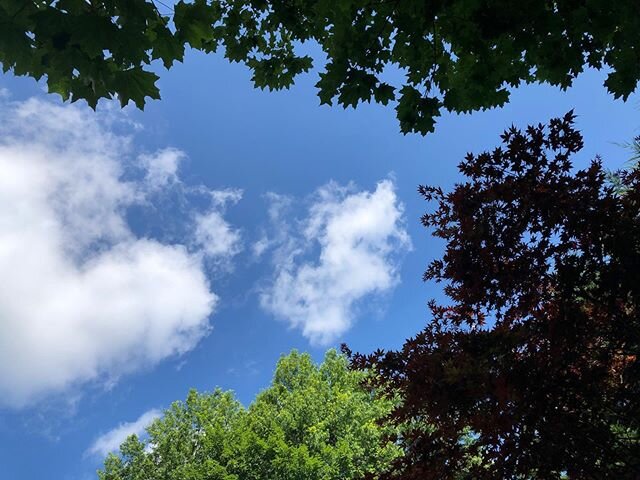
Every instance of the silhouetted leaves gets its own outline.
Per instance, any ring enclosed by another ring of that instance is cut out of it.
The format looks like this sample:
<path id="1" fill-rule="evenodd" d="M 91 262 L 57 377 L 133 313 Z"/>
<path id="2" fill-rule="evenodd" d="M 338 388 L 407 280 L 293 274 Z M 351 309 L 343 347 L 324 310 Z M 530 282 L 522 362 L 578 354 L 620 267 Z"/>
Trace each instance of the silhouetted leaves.
<path id="1" fill-rule="evenodd" d="M 502 145 L 491 152 L 468 155 L 458 168 L 468 179 L 449 192 L 422 186 L 419 190 L 426 200 L 438 202 L 436 210 L 423 216 L 422 223 L 447 242 L 445 255 L 429 265 L 424 278 L 444 282 L 450 305 L 429 304 L 433 321 L 398 352 L 376 352 L 368 356 L 352 355 L 355 367 L 375 368 L 380 376 L 374 386 L 400 391 L 404 403 L 389 417 L 391 422 L 410 426 L 401 441 L 407 455 L 397 463 L 394 479 L 492 478 L 601 478 L 636 479 L 640 468 L 640 205 L 640 169 L 617 172 L 614 185 L 597 158 L 585 170 L 573 170 L 571 159 L 584 145 L 571 112 L 564 117 L 522 130 L 511 126 L 502 136 Z"/>
<path id="2" fill-rule="evenodd" d="M 228 60 L 246 64 L 251 70 L 255 87 L 271 89 L 289 88 L 297 76 L 313 67 L 310 56 L 298 53 L 303 42 L 316 42 L 328 58 L 317 85 L 320 102 L 355 107 L 362 102 L 397 103 L 396 110 L 402 132 L 432 133 L 441 111 L 468 112 L 500 106 L 509 101 L 509 89 L 524 83 L 545 82 L 566 89 L 587 66 L 609 71 L 605 86 L 616 97 L 626 99 L 640 80 L 640 19 L 637 2 L 630 0 L 515 1 L 363 0 L 180 0 L 172 6 L 150 0 L 1 0 L 0 5 L 0 62 L 5 70 L 38 78 L 46 75 L 50 91 L 61 94 L 63 98 L 86 99 L 93 106 L 100 98 L 120 96 L 123 103 L 131 99 L 141 108 L 147 97 L 158 98 L 158 92 L 150 70 L 153 60 L 159 59 L 167 69 L 184 57 L 185 46 L 212 53 L 222 46 Z M 405 79 L 391 85 L 387 74 L 390 68 L 400 71 Z M 131 74 L 137 86 L 128 89 L 123 79 Z"/>

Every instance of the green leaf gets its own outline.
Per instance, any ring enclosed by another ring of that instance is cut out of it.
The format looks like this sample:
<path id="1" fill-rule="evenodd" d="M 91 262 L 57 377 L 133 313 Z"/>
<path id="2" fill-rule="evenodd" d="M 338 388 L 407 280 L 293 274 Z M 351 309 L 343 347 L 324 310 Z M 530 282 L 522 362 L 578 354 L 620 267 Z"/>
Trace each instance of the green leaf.
<path id="1" fill-rule="evenodd" d="M 205 0 L 196 0 L 191 3 L 186 3 L 181 0 L 174 5 L 174 23 L 176 27 L 176 36 L 189 44 L 195 49 L 206 48 L 209 50 L 216 49 L 210 45 L 215 39 L 215 33 L 214 26 L 220 18 L 220 10 L 218 6 L 215 2 L 210 4 Z"/>
<path id="2" fill-rule="evenodd" d="M 160 99 L 160 93 L 155 83 L 160 78 L 154 73 L 145 71 L 140 68 L 134 68 L 117 74 L 114 83 L 115 88 L 122 106 L 126 106 L 130 100 L 134 102 L 138 108 L 143 109 L 146 96 L 155 99 Z"/>

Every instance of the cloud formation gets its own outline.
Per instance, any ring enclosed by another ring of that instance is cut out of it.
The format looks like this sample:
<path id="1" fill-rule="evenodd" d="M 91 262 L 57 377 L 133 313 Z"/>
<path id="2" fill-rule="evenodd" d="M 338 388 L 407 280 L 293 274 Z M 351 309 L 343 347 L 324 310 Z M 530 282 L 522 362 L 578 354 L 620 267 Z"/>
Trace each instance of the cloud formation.
<path id="1" fill-rule="evenodd" d="M 305 218 L 294 229 L 281 219 L 282 210 L 287 208 L 288 202 L 282 196 L 273 196 L 273 206 L 269 213 L 279 232 L 281 246 L 274 251 L 276 269 L 274 281 L 261 295 L 261 304 L 263 308 L 289 323 L 291 327 L 300 329 L 305 337 L 315 344 L 329 344 L 347 331 L 355 320 L 355 308 L 358 301 L 369 295 L 387 292 L 397 283 L 398 257 L 412 246 L 403 222 L 403 207 L 397 198 L 392 180 L 385 180 L 378 183 L 374 191 L 354 191 L 353 187 L 342 187 L 332 182 L 318 190 Z M 254 247 L 254 252 L 262 254 L 272 242 L 262 239 Z M 309 260 L 309 253 L 320 247 L 316 260 Z"/>
<path id="2" fill-rule="evenodd" d="M 242 249 L 240 232 L 232 227 L 223 217 L 224 212 L 228 204 L 236 204 L 242 197 L 242 191 L 238 189 L 227 189 L 210 192 L 211 205 L 207 212 L 196 216 L 195 221 L 195 242 L 208 258 L 220 263 L 239 253 Z"/>
<path id="3" fill-rule="evenodd" d="M 181 152 L 169 149 L 140 159 L 147 172 L 140 180 L 123 180 L 125 162 L 133 163 L 131 137 L 116 133 L 115 119 L 73 106 L 61 106 L 32 99 L 25 102 L 5 104 L 0 117 L 0 302 L 0 405 L 21 407 L 88 381 L 114 381 L 124 374 L 153 365 L 166 358 L 188 352 L 210 331 L 209 318 L 218 303 L 203 270 L 202 253 L 180 244 L 164 244 L 154 239 L 136 237 L 127 222 L 126 210 L 134 204 L 144 203 L 150 184 L 158 187 L 175 177 Z M 230 254 L 229 241 L 217 250 L 219 255 Z"/>
<path id="4" fill-rule="evenodd" d="M 180 163 L 185 157 L 185 153 L 174 148 L 165 148 L 152 155 L 144 154 L 139 157 L 140 161 L 146 170 L 145 181 L 149 189 L 152 191 L 160 190 L 169 184 L 178 181 L 177 171 Z"/>
<path id="5" fill-rule="evenodd" d="M 132 422 L 122 423 L 115 428 L 98 437 L 86 451 L 86 455 L 93 455 L 103 458 L 109 453 L 118 451 L 120 446 L 129 436 L 134 435 L 140 436 L 144 434 L 146 429 L 153 421 L 161 416 L 162 412 L 156 409 L 152 409 L 142 414 L 137 420 Z"/>

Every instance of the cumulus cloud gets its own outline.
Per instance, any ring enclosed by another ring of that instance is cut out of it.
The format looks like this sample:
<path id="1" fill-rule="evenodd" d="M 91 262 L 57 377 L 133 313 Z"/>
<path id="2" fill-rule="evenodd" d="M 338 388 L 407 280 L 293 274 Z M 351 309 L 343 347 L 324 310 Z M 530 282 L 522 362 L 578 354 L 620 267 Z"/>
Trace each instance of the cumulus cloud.
<path id="1" fill-rule="evenodd" d="M 271 217 L 278 225 L 281 246 L 275 250 L 274 259 L 276 266 L 274 281 L 261 295 L 262 307 L 288 322 L 291 327 L 298 328 L 312 343 L 329 344 L 349 329 L 355 319 L 355 308 L 358 301 L 369 295 L 387 292 L 397 283 L 398 257 L 410 247 L 410 240 L 403 223 L 403 207 L 397 198 L 392 180 L 385 180 L 378 183 L 374 191 L 354 191 L 353 187 L 344 187 L 331 183 L 319 189 L 305 219 L 301 221 L 296 232 L 281 219 L 281 212 L 289 204 L 281 196 L 275 196 Z M 319 248 L 318 258 L 309 261 L 309 253 Z M 264 252 L 266 243 L 263 239 L 254 249 Z"/>
<path id="2" fill-rule="evenodd" d="M 114 381 L 124 374 L 153 365 L 168 357 L 182 354 L 192 349 L 210 330 L 209 321 L 218 299 L 211 289 L 203 268 L 201 252 L 180 244 L 165 244 L 153 239 L 135 236 L 127 222 L 126 213 L 128 207 L 143 201 L 149 184 L 158 185 L 174 176 L 181 153 L 170 149 L 144 159 L 148 174 L 143 180 L 123 180 L 124 162 L 133 160 L 131 137 L 117 133 L 112 119 L 78 107 L 57 105 L 32 99 L 26 102 L 5 104 L 0 117 L 0 310 L 0 404 L 21 407 L 54 393 L 91 381 Z"/>
<path id="3" fill-rule="evenodd" d="M 131 435 L 136 435 L 139 437 L 145 433 L 145 429 L 156 419 L 162 415 L 161 411 L 157 409 L 151 409 L 140 416 L 137 420 L 121 424 L 97 438 L 90 447 L 86 451 L 86 455 L 93 455 L 104 458 L 107 454 L 118 451 L 121 444 Z"/>

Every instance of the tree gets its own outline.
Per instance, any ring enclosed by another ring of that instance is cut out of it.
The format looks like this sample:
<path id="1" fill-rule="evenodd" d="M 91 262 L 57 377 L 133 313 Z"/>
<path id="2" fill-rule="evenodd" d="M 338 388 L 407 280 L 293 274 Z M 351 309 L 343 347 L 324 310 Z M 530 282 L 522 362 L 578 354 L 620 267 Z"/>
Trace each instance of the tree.
<path id="1" fill-rule="evenodd" d="M 521 131 L 513 126 L 502 134 L 502 145 L 490 152 L 467 156 L 458 168 L 468 179 L 446 194 L 439 188 L 420 186 L 419 193 L 439 206 L 421 220 L 447 243 L 445 255 L 429 265 L 424 278 L 446 283 L 445 290 L 452 302 L 448 305 L 430 304 L 433 319 L 422 332 L 407 341 L 401 350 L 352 356 L 353 366 L 376 369 L 373 386 L 398 391 L 401 401 L 388 420 L 407 428 L 401 440 L 405 455 L 395 463 L 392 479 L 448 479 L 465 472 L 463 478 L 576 479 L 596 478 L 637 479 L 640 463 L 640 171 L 637 166 L 615 173 L 613 183 L 597 157 L 587 169 L 574 171 L 571 159 L 584 146 L 572 114 Z"/>
<path id="2" fill-rule="evenodd" d="M 187 480 L 244 480 L 287 479 L 332 480 L 355 479 L 385 469 L 400 453 L 398 447 L 382 440 L 383 430 L 376 422 L 391 411 L 392 400 L 376 397 L 362 388 L 363 373 L 349 370 L 346 358 L 330 350 L 321 365 L 315 365 L 308 354 L 293 353 L 279 360 L 271 386 L 259 394 L 247 410 L 228 392 L 217 391 L 201 394 L 191 390 L 185 402 L 176 402 L 148 428 L 149 438 L 142 441 L 133 435 L 123 443 L 119 455 L 112 454 L 107 457 L 103 471 L 99 472 L 100 480 L 132 480 L 141 478 Z"/>
<path id="3" fill-rule="evenodd" d="M 524 83 L 545 82 L 565 88 L 587 67 L 609 70 L 605 86 L 616 97 L 628 98 L 640 79 L 638 64 L 640 17 L 634 0 L 523 0 L 516 2 L 509 0 L 337 0 L 180 0 L 172 6 L 156 0 L 0 0 L 0 60 L 5 71 L 11 68 L 15 74 L 47 79 L 49 90 L 72 100 L 84 99 L 94 107 L 99 99 L 117 96 L 124 105 L 132 100 L 142 109 L 146 97 L 159 98 L 153 61 L 160 60 L 166 68 L 183 59 L 186 46 L 210 53 L 221 47 L 229 61 L 245 63 L 252 71 L 255 87 L 274 89 L 289 88 L 297 75 L 312 68 L 312 59 L 298 48 L 307 41 L 320 45 L 327 59 L 317 85 L 320 102 L 355 107 L 362 102 L 397 103 L 396 110 L 402 132 L 432 132 L 440 111 L 467 112 L 499 106 L 509 101 L 509 89 Z M 396 85 L 389 80 L 388 69 L 396 69 L 405 78 Z"/>

